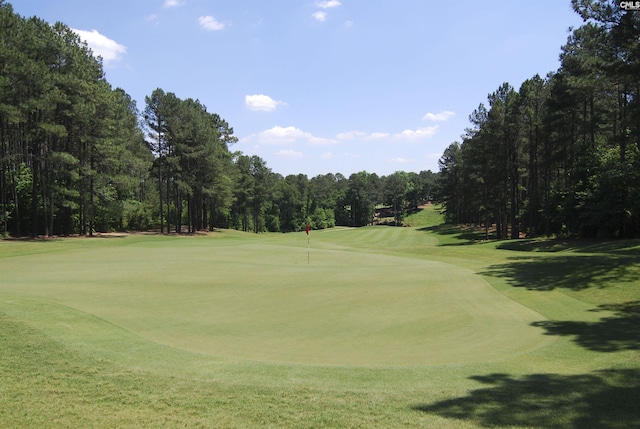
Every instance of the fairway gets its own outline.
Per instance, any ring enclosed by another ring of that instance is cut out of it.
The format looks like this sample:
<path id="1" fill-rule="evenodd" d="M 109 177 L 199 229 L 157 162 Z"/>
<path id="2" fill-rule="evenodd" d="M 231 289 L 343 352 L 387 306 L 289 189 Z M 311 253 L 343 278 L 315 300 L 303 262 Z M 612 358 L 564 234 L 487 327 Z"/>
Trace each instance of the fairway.
<path id="1" fill-rule="evenodd" d="M 523 427 L 571 429 L 577 427 L 638 427 L 638 379 L 638 241 L 580 243 L 530 240 L 469 243 L 459 229 L 445 226 L 400 228 L 387 227 L 341 228 L 311 232 L 309 252 L 306 233 L 258 235 L 227 230 L 192 236 L 120 235 L 91 239 L 76 238 L 39 241 L 0 241 L 0 427 L 375 427 Z"/>
<path id="2" fill-rule="evenodd" d="M 353 231 L 346 229 L 315 233 L 314 240 L 320 247 L 307 254 L 304 234 L 277 235 L 223 240 L 204 237 L 132 237 L 102 239 L 111 242 L 58 252 L 42 253 L 4 259 L 3 263 L 11 267 L 3 277 L 2 292 L 46 300 L 90 314 L 141 337 L 163 345 L 222 358 L 315 365 L 380 367 L 424 366 L 488 361 L 542 347 L 552 340 L 530 325 L 542 316 L 494 291 L 480 276 L 469 270 L 445 263 L 356 251 L 338 250 L 338 242 L 354 239 Z"/>

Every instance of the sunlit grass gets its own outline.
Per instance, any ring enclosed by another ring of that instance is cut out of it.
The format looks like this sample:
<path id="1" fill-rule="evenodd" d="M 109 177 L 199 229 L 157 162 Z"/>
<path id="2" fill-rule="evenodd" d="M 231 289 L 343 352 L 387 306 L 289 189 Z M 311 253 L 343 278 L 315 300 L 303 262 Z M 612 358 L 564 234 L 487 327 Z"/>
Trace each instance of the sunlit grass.
<path id="1" fill-rule="evenodd" d="M 636 404 L 640 399 L 640 286 L 637 242 L 562 243 L 539 240 L 470 243 L 463 231 L 429 224 L 412 227 L 376 227 L 312 231 L 309 255 L 305 233 L 252 235 L 229 231 L 194 237 L 131 236 L 115 238 L 54 240 L 45 242 L 0 241 L 0 427 L 270 427 L 631 427 L 640 425 Z M 417 214 L 434 220 L 438 213 Z"/>

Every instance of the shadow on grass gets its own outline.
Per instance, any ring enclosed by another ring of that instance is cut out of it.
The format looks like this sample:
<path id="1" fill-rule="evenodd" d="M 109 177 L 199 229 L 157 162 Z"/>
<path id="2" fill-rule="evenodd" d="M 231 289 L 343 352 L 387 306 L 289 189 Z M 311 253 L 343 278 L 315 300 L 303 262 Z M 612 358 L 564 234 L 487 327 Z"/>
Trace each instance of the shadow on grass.
<path id="1" fill-rule="evenodd" d="M 470 378 L 489 387 L 470 391 L 466 396 L 428 404 L 419 404 L 412 406 L 412 410 L 460 420 L 486 427 L 515 426 L 564 429 L 575 428 L 621 428 L 640 427 L 640 373 L 637 369 L 619 370 L 614 369 L 587 374 L 576 375 L 534 374 L 518 377 L 505 374 L 492 374 L 484 376 L 474 376 Z"/>
<path id="2" fill-rule="evenodd" d="M 633 301 L 622 304 L 612 305 L 602 305 L 592 311 L 598 312 L 603 311 L 615 312 L 613 316 L 603 318 L 596 322 L 574 321 L 548 321 L 534 322 L 533 326 L 541 327 L 547 331 L 547 335 L 560 336 L 573 336 L 575 343 L 589 350 L 600 352 L 613 352 L 625 350 L 640 350 L 640 301 Z"/>
<path id="3" fill-rule="evenodd" d="M 484 376 L 474 376 L 469 378 L 487 386 L 469 392 L 466 396 L 427 404 L 413 405 L 412 410 L 460 420 L 486 427 L 501 427 L 522 426 L 536 428 L 572 429 L 577 428 L 623 428 L 640 427 L 640 369 L 611 369 L 587 374 L 571 375 L 547 374 L 533 374 L 517 377 L 506 374 L 492 374 Z M 545 321 L 532 324 L 546 330 L 548 335 L 561 336 L 573 336 L 576 343 L 589 350 L 600 352 L 612 352 L 624 350 L 640 350 L 640 301 L 633 301 L 622 304 L 602 305 L 591 311 L 600 312 L 613 312 L 612 316 L 603 318 L 597 322 L 565 321 Z"/>
<path id="4" fill-rule="evenodd" d="M 635 256 L 640 257 L 640 240 L 598 240 L 576 239 L 550 239 L 546 240 L 534 239 L 525 239 L 521 240 L 511 240 L 502 242 L 496 247 L 499 249 L 526 252 L 547 252 L 572 251 L 579 253 L 598 253 Z"/>
<path id="5" fill-rule="evenodd" d="M 425 231 L 444 236 L 448 236 L 457 241 L 449 243 L 442 243 L 438 245 L 442 246 L 469 245 L 484 241 L 486 237 L 484 231 L 481 231 L 476 228 L 466 227 L 449 224 L 441 224 L 439 225 L 419 228 L 418 231 Z"/>
<path id="6" fill-rule="evenodd" d="M 564 288 L 574 290 L 583 290 L 591 287 L 605 288 L 611 283 L 625 283 L 637 281 L 640 271 L 640 266 L 637 256 L 614 254 L 600 254 L 596 255 L 557 255 L 546 257 L 529 257 L 525 256 L 509 258 L 509 262 L 490 266 L 482 275 L 505 279 L 511 285 L 532 290 L 552 290 L 556 288 Z"/>

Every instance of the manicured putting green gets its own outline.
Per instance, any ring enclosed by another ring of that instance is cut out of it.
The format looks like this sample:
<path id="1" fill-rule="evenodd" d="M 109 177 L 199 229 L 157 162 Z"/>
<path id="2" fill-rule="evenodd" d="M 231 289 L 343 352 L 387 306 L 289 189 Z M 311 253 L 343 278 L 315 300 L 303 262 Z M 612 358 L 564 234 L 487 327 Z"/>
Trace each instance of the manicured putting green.
<path id="1" fill-rule="evenodd" d="M 295 235 L 219 240 L 200 237 L 178 237 L 170 239 L 158 237 L 110 239 L 121 241 L 116 245 L 98 244 L 70 250 L 13 257 L 4 260 L 3 291 L 59 303 L 96 316 L 149 340 L 176 348 L 223 358 L 297 364 L 373 367 L 411 367 L 497 360 L 546 346 L 552 339 L 530 324 L 543 319 L 540 315 L 498 293 L 479 276 L 466 269 L 439 262 L 334 248 L 329 243 L 322 246 L 322 233 L 313 235 L 319 246 L 311 250 L 309 265 L 305 238 Z M 347 231 L 331 231 L 333 241 L 336 234 L 351 234 Z M 292 245 L 293 236 L 304 245 Z"/>

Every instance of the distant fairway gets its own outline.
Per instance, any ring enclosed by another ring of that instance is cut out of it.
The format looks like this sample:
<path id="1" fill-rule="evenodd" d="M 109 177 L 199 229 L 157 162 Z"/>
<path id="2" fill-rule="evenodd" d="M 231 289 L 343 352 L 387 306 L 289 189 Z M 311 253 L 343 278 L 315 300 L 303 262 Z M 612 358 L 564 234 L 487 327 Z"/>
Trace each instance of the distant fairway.
<path id="1" fill-rule="evenodd" d="M 432 208 L 416 214 L 412 228 L 372 227 L 312 231 L 309 263 L 306 233 L 256 235 L 229 230 L 194 236 L 135 235 L 36 241 L 0 240 L 0 427 L 108 427 L 131 428 L 185 427 L 372 428 L 640 428 L 640 262 L 640 241 L 588 242 L 537 240 L 479 241 L 472 231 L 449 226 L 427 226 L 438 213 Z"/>
<path id="2" fill-rule="evenodd" d="M 498 293 L 479 276 L 469 270 L 441 262 L 335 249 L 338 242 L 366 237 L 367 229 L 359 231 L 343 230 L 312 233 L 314 242 L 324 248 L 312 250 L 312 262 L 308 265 L 305 234 L 275 235 L 263 240 L 219 240 L 200 237 L 136 237 L 104 239 L 119 242 L 54 253 L 36 254 L 15 259 L 3 280 L 2 291 L 48 300 L 91 314 L 149 340 L 180 349 L 226 358 L 303 364 L 349 366 L 419 366 L 488 361 L 542 347 L 553 340 L 531 325 L 540 315 Z"/>

